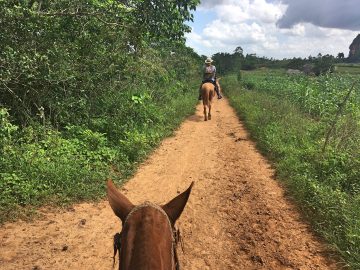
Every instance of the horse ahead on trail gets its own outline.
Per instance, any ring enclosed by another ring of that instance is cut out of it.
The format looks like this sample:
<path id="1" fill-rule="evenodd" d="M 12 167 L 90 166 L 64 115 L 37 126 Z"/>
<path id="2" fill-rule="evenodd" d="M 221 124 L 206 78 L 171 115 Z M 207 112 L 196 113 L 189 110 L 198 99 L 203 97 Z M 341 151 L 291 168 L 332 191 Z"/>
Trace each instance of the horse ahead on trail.
<path id="1" fill-rule="evenodd" d="M 211 111 L 213 98 L 215 97 L 215 87 L 213 83 L 211 82 L 206 82 L 202 84 L 201 89 L 201 98 L 203 102 L 204 114 L 204 121 L 211 120 Z M 216 83 L 218 87 L 219 91 L 220 91 L 219 79 L 216 79 Z M 208 114 L 207 111 L 207 107 L 208 109 Z"/>
<path id="2" fill-rule="evenodd" d="M 119 270 L 179 270 L 180 268 L 176 248 L 179 238 L 179 231 L 175 229 L 175 222 L 180 216 L 188 200 L 193 184 L 185 191 L 163 206 L 159 206 L 148 202 L 135 206 L 123 195 L 117 190 L 110 179 L 107 184 L 107 192 L 110 205 L 114 212 L 122 221 L 122 229 L 121 233 L 114 236 L 114 257 L 119 250 Z"/>

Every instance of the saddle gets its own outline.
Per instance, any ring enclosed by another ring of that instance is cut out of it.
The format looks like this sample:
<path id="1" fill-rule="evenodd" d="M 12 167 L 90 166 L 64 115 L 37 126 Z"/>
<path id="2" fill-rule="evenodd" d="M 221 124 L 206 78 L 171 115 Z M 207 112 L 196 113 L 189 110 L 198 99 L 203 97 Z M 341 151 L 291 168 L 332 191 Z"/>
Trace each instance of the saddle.
<path id="1" fill-rule="evenodd" d="M 202 84 L 207 83 L 211 83 L 216 86 L 216 80 L 208 79 L 206 79 L 202 81 Z"/>

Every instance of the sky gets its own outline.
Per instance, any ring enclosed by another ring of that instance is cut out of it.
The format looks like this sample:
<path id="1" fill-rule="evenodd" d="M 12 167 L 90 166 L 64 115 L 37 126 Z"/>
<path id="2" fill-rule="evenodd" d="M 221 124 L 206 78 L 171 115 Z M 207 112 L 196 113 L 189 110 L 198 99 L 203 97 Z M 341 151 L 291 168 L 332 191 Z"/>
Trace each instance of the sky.
<path id="1" fill-rule="evenodd" d="M 360 33 L 360 0 L 203 0 L 194 13 L 194 22 L 187 23 L 192 29 L 191 33 L 186 34 L 187 45 L 195 50 L 198 54 L 210 56 L 218 52 L 227 52 L 232 53 L 236 47 L 241 46 L 245 54 L 255 54 L 272 58 L 281 59 L 286 58 L 316 56 L 320 53 L 324 55 L 329 54 L 336 56 L 341 52 L 347 57 L 349 52 L 349 47 L 354 38 Z"/>

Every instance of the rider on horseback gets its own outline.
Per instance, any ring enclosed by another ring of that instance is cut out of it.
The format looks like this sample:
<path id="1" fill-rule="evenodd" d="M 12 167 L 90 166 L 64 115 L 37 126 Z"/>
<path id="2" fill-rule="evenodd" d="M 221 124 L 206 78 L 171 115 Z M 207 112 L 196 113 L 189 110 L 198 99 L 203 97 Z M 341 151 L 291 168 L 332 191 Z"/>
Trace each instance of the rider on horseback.
<path id="1" fill-rule="evenodd" d="M 218 82 L 217 84 L 216 77 L 216 67 L 213 65 L 212 64 L 213 60 L 211 58 L 207 58 L 205 61 L 205 64 L 203 68 L 203 80 L 200 86 L 200 91 L 201 91 L 202 84 L 209 82 L 213 84 L 215 88 L 215 92 L 217 93 L 218 99 L 221 99 L 222 97 L 219 91 Z M 200 101 L 201 99 L 201 94 L 200 92 L 199 98 Z"/>

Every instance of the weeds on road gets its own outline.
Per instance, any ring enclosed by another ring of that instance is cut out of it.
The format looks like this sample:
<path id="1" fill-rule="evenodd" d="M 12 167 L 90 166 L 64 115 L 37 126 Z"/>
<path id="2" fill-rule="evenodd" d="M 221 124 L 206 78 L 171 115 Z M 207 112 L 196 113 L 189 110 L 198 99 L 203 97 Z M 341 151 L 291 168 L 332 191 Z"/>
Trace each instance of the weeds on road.
<path id="1" fill-rule="evenodd" d="M 273 163 L 279 179 L 283 180 L 294 198 L 316 230 L 334 247 L 338 250 L 349 265 L 354 269 L 360 269 L 360 111 L 358 106 L 360 99 L 359 84 L 354 85 L 352 77 L 327 75 L 319 78 L 296 76 L 289 77 L 284 74 L 263 72 L 243 73 L 239 82 L 235 76 L 229 76 L 223 80 L 223 87 L 230 100 L 256 141 L 258 148 L 268 156 Z"/>

